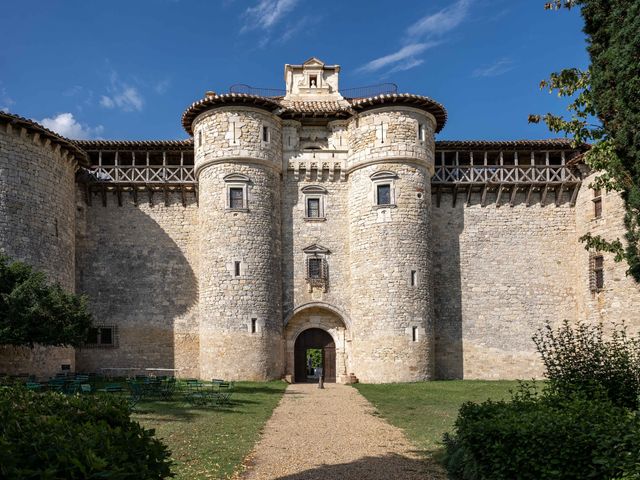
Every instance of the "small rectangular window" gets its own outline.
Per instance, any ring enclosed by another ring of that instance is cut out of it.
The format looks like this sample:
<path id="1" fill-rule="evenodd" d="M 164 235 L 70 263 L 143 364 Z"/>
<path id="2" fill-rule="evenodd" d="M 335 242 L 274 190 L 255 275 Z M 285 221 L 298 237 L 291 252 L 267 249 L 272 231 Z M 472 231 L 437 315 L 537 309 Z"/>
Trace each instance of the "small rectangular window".
<path id="1" fill-rule="evenodd" d="M 241 265 L 241 262 L 239 261 L 235 261 L 234 264 L 234 276 L 238 277 L 241 273 L 240 269 Z"/>
<path id="2" fill-rule="evenodd" d="M 602 201 L 601 190 L 597 188 L 594 192 L 593 205 L 594 203 L 594 217 L 597 218 L 601 218 L 602 216 Z"/>
<path id="3" fill-rule="evenodd" d="M 322 279 L 322 259 L 318 258 L 310 258 L 308 261 L 308 278 L 313 279 Z"/>
<path id="4" fill-rule="evenodd" d="M 229 190 L 229 207 L 232 209 L 240 209 L 244 208 L 243 187 L 230 187 Z"/>
<path id="5" fill-rule="evenodd" d="M 251 333 L 256 333 L 257 331 L 257 318 L 252 318 L 251 321 Z"/>
<path id="6" fill-rule="evenodd" d="M 312 218 L 319 218 L 320 216 L 320 199 L 316 198 L 308 198 L 307 201 L 307 217 Z"/>
<path id="7" fill-rule="evenodd" d="M 377 205 L 388 205 L 391 203 L 391 199 L 390 192 L 391 194 L 391 189 L 389 184 L 382 184 L 377 186 Z"/>
<path id="8" fill-rule="evenodd" d="M 112 347 L 116 346 L 116 326 L 98 326 L 96 327 L 91 327 L 88 331 L 85 346 L 92 347 Z"/>
<path id="9" fill-rule="evenodd" d="M 415 270 L 411 270 L 410 279 L 410 285 L 412 286 L 416 286 L 417 284 L 417 271 Z"/>
<path id="10" fill-rule="evenodd" d="M 412 341 L 416 342 L 417 340 L 418 342 L 418 327 L 414 326 L 412 328 Z"/>
<path id="11" fill-rule="evenodd" d="M 270 136 L 269 127 L 265 126 L 263 126 L 262 129 L 262 141 L 265 142 L 269 142 L 270 140 Z"/>
<path id="12" fill-rule="evenodd" d="M 604 263 L 603 256 L 600 255 L 593 258 L 593 273 L 595 290 L 598 291 L 602 290 L 604 287 Z"/>
<path id="13" fill-rule="evenodd" d="M 426 125 L 422 124 L 419 124 L 418 129 L 418 137 L 420 141 L 426 141 Z"/>

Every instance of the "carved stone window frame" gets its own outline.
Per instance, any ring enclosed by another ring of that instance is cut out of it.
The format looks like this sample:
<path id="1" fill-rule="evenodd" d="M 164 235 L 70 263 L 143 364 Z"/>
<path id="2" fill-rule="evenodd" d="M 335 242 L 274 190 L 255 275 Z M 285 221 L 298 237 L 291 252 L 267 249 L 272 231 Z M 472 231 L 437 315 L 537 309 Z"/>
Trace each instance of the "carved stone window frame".
<path id="1" fill-rule="evenodd" d="M 327 258 L 330 253 L 328 249 L 317 244 L 314 244 L 303 249 L 303 252 L 305 256 L 305 280 L 307 284 L 309 293 L 312 293 L 316 289 L 321 289 L 322 292 L 327 292 L 329 284 L 329 271 Z M 320 277 L 310 277 L 310 260 L 320 260 Z"/>
<path id="2" fill-rule="evenodd" d="M 238 212 L 248 212 L 248 195 L 250 180 L 248 176 L 238 173 L 233 173 L 222 177 L 225 183 L 224 196 L 225 211 Z M 231 207 L 231 188 L 238 188 L 242 189 L 242 208 Z"/>
<path id="3" fill-rule="evenodd" d="M 396 208 L 396 183 L 398 176 L 395 172 L 384 170 L 373 173 L 370 177 L 372 184 L 372 203 L 375 208 Z M 389 203 L 381 204 L 378 200 L 378 187 L 383 185 L 389 185 Z"/>
<path id="4" fill-rule="evenodd" d="M 311 222 L 319 222 L 326 221 L 326 197 L 328 192 L 325 188 L 318 185 L 309 185 L 302 188 L 301 191 L 303 193 L 304 209 L 304 221 Z M 318 217 L 313 217 L 309 215 L 308 200 L 315 199 L 319 200 L 319 213 Z"/>

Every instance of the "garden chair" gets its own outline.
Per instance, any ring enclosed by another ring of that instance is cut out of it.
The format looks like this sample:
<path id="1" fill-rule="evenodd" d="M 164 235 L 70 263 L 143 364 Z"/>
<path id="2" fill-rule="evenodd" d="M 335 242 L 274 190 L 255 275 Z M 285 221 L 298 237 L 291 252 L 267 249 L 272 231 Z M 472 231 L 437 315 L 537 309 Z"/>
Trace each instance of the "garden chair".
<path id="1" fill-rule="evenodd" d="M 186 390 L 184 398 L 185 402 L 192 405 L 199 406 L 203 406 L 207 404 L 210 397 L 209 393 L 205 391 L 203 383 L 198 380 L 190 379 L 186 381 Z"/>
<path id="2" fill-rule="evenodd" d="M 53 378 L 48 381 L 48 386 L 49 390 L 62 393 L 64 392 L 65 384 L 65 379 L 60 377 L 55 377 L 57 378 Z"/>
<path id="3" fill-rule="evenodd" d="M 26 387 L 28 390 L 35 391 L 41 391 L 42 387 L 42 384 L 36 382 L 29 381 L 26 383 Z"/>
<path id="4" fill-rule="evenodd" d="M 234 385 L 232 382 L 222 382 L 217 384 L 217 389 L 215 392 L 215 400 L 218 405 L 229 405 L 231 396 L 232 396 Z"/>
<path id="5" fill-rule="evenodd" d="M 172 377 L 169 378 L 160 385 L 159 393 L 162 400 L 171 400 L 175 391 L 176 385 L 176 379 Z"/>
<path id="6" fill-rule="evenodd" d="M 92 391 L 92 386 L 89 384 L 81 384 L 80 387 L 80 392 L 84 394 L 87 393 L 91 393 Z"/>

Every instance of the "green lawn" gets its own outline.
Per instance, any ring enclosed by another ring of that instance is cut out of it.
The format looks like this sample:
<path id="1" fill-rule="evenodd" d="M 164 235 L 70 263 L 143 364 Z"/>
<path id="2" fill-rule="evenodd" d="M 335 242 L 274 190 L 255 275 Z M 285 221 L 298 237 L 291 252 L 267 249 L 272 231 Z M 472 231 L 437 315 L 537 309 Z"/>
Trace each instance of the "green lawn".
<path id="1" fill-rule="evenodd" d="M 172 452 L 172 458 L 177 462 L 174 471 L 177 479 L 228 478 L 239 469 L 242 461 L 251 450 L 257 440 L 262 428 L 282 396 L 287 384 L 283 382 L 238 382 L 231 398 L 231 405 L 227 407 L 205 407 L 201 408 L 188 406 L 180 398 L 170 402 L 144 402 L 138 404 L 132 417 L 147 428 L 155 428 L 157 436 L 167 444 Z"/>
<path id="2" fill-rule="evenodd" d="M 392 424 L 404 430 L 411 441 L 426 454 L 433 454 L 439 450 L 443 433 L 451 430 L 461 404 L 467 401 L 481 402 L 489 398 L 499 400 L 509 396 L 509 390 L 514 390 L 517 386 L 517 381 L 437 381 L 403 384 L 386 384 L 382 385 L 362 384 L 353 385 L 375 406 L 378 413 Z"/>

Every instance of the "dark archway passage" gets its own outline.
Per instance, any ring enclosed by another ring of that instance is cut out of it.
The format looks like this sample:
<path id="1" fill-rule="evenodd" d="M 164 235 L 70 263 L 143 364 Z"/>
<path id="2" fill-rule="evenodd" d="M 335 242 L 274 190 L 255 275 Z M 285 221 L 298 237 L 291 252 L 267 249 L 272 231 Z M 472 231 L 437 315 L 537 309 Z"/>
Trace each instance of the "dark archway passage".
<path id="1" fill-rule="evenodd" d="M 296 340 L 294 350 L 295 358 L 294 362 L 295 368 L 295 382 L 305 382 L 307 378 L 306 374 L 307 370 L 307 349 L 322 349 L 322 366 L 324 373 L 324 382 L 336 382 L 336 361 L 335 344 L 331 335 L 324 330 L 317 328 L 311 328 L 302 332 Z"/>

